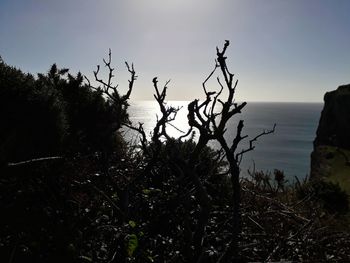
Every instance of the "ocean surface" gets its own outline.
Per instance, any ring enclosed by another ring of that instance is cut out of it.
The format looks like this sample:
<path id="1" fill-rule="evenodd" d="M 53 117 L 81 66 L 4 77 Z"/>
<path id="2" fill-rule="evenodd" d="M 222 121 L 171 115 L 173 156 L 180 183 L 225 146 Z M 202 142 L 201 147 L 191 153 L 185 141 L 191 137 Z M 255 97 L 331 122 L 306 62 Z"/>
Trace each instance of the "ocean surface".
<path id="1" fill-rule="evenodd" d="M 310 156 L 312 149 L 312 143 L 316 135 L 316 131 L 322 108 L 324 103 L 287 103 L 249 102 L 240 114 L 235 116 L 229 123 L 225 138 L 231 142 L 235 135 L 237 124 L 240 119 L 244 120 L 244 126 L 242 135 L 248 135 L 249 137 L 241 143 L 241 148 L 247 147 L 249 138 L 253 138 L 264 130 L 271 129 L 276 122 L 277 127 L 274 133 L 266 136 L 260 137 L 255 144 L 256 146 L 254 150 L 245 154 L 242 161 L 241 166 L 242 175 L 245 176 L 248 169 L 262 170 L 266 172 L 271 172 L 275 169 L 279 169 L 284 171 L 289 181 L 293 180 L 295 175 L 299 178 L 303 178 L 309 173 L 310 165 Z M 157 114 L 160 115 L 157 105 L 154 101 L 139 101 L 131 103 L 129 110 L 130 119 L 136 126 L 139 122 L 144 123 L 144 128 L 148 136 L 151 133 L 157 118 Z M 173 123 L 177 128 L 184 131 L 188 131 L 187 118 L 187 101 L 169 101 L 168 105 L 183 107 L 179 112 L 176 119 Z M 138 142 L 135 132 L 126 129 L 125 134 L 126 138 L 130 141 Z M 181 135 L 181 133 L 169 125 L 168 131 L 170 135 L 176 137 Z M 218 144 L 212 142 L 210 146 L 217 148 Z"/>

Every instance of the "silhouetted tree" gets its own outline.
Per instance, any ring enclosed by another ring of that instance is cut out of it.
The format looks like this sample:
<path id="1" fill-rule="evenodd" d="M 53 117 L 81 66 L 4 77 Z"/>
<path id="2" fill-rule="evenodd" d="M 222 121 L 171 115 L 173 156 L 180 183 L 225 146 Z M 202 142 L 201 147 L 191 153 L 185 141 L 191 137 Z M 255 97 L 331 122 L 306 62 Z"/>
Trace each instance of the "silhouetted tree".
<path id="1" fill-rule="evenodd" d="M 244 154 L 254 149 L 254 142 L 260 137 L 274 132 L 275 126 L 270 130 L 262 132 L 250 140 L 248 148 L 239 150 L 238 146 L 241 141 L 247 138 L 247 136 L 242 136 L 243 124 L 243 120 L 238 121 L 236 135 L 232 143 L 227 142 L 224 136 L 228 126 L 228 121 L 234 116 L 240 113 L 245 106 L 247 102 L 235 103 L 235 91 L 238 81 L 233 82 L 234 75 L 229 72 L 226 62 L 225 53 L 230 41 L 226 41 L 221 52 L 217 47 L 217 57 L 214 69 L 205 80 L 202 84 L 206 99 L 201 102 L 197 99 L 188 104 L 188 123 L 190 127 L 189 131 L 184 135 L 179 137 L 177 140 L 181 140 L 190 134 L 193 129 L 197 129 L 199 133 L 198 140 L 192 150 L 186 157 L 173 155 L 172 169 L 178 174 L 180 178 L 189 178 L 194 186 L 197 200 L 199 207 L 199 215 L 193 230 L 186 228 L 191 232 L 184 235 L 188 237 L 185 238 L 183 254 L 187 260 L 201 262 L 207 257 L 203 245 L 205 241 L 207 227 L 212 209 L 212 198 L 208 192 L 206 187 L 208 178 L 204 178 L 200 175 L 204 172 L 199 169 L 198 162 L 199 164 L 201 154 L 207 146 L 208 142 L 213 140 L 218 142 L 220 145 L 229 165 L 229 169 L 228 174 L 231 181 L 232 193 L 232 215 L 233 227 L 231 236 L 231 240 L 218 262 L 227 262 L 238 258 L 238 240 L 241 228 L 240 223 L 240 205 L 241 201 L 240 192 L 240 184 L 239 180 L 240 170 L 239 165 Z M 147 143 L 146 137 L 141 123 L 138 127 L 131 126 L 131 128 L 140 132 L 141 136 L 141 143 L 145 153 L 151 157 L 148 163 L 152 168 L 159 160 L 159 150 L 162 144 L 162 140 L 167 143 L 176 139 L 169 137 L 166 127 L 175 119 L 177 112 L 181 109 L 166 105 L 165 101 L 168 81 L 160 92 L 157 83 L 157 77 L 152 80 L 155 91 L 154 97 L 160 109 L 161 115 L 157 120 L 151 139 L 151 143 Z M 220 88 L 218 92 L 207 90 L 206 85 L 207 81 L 211 78 L 217 69 L 219 69 L 225 82 L 222 82 L 218 76 L 217 81 Z M 224 88 L 228 91 L 225 100 L 221 99 Z M 150 144 L 150 148 L 145 146 Z"/>
<path id="2" fill-rule="evenodd" d="M 241 113 L 242 109 L 246 106 L 246 102 L 239 103 L 235 102 L 235 93 L 238 81 L 233 82 L 234 74 L 230 73 L 226 61 L 225 53 L 230 43 L 226 39 L 222 52 L 217 47 L 217 57 L 214 69 L 205 80 L 202 85 L 206 96 L 206 100 L 202 102 L 195 100 L 188 105 L 188 116 L 189 126 L 199 129 L 198 151 L 211 140 L 217 140 L 225 153 L 229 166 L 229 171 L 233 193 L 232 207 L 233 205 L 233 224 L 232 239 L 225 252 L 219 260 L 220 263 L 231 261 L 233 256 L 237 261 L 238 255 L 238 239 L 241 227 L 240 226 L 240 184 L 239 180 L 240 170 L 239 165 L 244 154 L 256 148 L 253 144 L 259 137 L 274 132 L 275 126 L 270 131 L 264 131 L 249 141 L 249 148 L 238 151 L 238 144 L 248 136 L 242 136 L 243 120 L 240 120 L 237 125 L 236 135 L 232 143 L 228 143 L 224 136 L 227 129 L 228 121 L 234 116 Z M 218 76 L 217 81 L 220 87 L 219 92 L 212 91 L 208 91 L 206 87 L 206 83 L 213 75 L 217 69 L 220 69 L 224 82 L 222 82 Z M 225 100 L 220 99 L 223 89 L 227 89 L 227 96 Z M 216 106 L 218 102 L 221 106 L 218 112 Z"/>

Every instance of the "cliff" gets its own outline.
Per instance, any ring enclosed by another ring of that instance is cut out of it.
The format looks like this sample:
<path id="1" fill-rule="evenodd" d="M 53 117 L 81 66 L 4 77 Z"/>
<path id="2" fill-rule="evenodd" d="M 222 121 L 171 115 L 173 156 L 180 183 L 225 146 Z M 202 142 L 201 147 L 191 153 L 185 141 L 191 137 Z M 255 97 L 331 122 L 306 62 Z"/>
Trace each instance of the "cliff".
<path id="1" fill-rule="evenodd" d="M 327 176 L 330 180 L 349 185 L 349 187 L 344 186 L 350 190 L 350 165 L 349 167 L 350 149 L 350 84 L 341 86 L 336 90 L 326 93 L 324 97 L 324 107 L 322 111 L 314 143 L 314 149 L 311 155 L 311 165 L 310 178 Z M 346 183 L 343 182 L 345 179 Z"/>
<path id="2" fill-rule="evenodd" d="M 336 91 L 327 92 L 324 97 L 324 106 L 317 131 L 317 136 L 314 142 L 314 146 L 316 147 L 320 145 L 326 145 L 344 148 L 345 149 L 350 149 L 350 84 L 338 87 Z"/>

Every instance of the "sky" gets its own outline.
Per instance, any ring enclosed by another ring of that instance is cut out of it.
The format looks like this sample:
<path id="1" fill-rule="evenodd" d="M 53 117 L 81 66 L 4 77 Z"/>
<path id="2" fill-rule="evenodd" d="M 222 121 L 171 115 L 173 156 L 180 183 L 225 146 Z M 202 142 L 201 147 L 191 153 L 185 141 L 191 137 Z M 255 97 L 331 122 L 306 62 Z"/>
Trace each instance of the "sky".
<path id="1" fill-rule="evenodd" d="M 31 73 L 46 72 L 54 62 L 61 68 L 68 68 L 74 74 L 80 71 L 91 79 L 97 64 L 102 64 L 102 58 L 107 56 L 109 47 L 112 51 L 112 63 L 115 67 L 117 79 L 113 83 L 119 83 L 121 94 L 125 90 L 129 76 L 123 61 L 133 62 L 138 76 L 131 99 L 136 100 L 147 100 L 153 98 L 152 77 L 158 77 L 160 85 L 169 79 L 168 100 L 190 100 L 203 97 L 201 83 L 213 68 L 216 55 L 215 46 L 223 47 L 224 40 L 230 40 L 231 44 L 227 52 L 227 62 L 230 70 L 240 82 L 237 88 L 237 100 L 256 101 L 321 102 L 326 91 L 334 90 L 340 85 L 350 83 L 350 1 L 346 0 L 173 0 L 64 0 L 57 1 L 37 0 L 0 0 L 0 55 L 6 63 Z M 218 88 L 213 81 L 209 88 L 214 90 Z"/>

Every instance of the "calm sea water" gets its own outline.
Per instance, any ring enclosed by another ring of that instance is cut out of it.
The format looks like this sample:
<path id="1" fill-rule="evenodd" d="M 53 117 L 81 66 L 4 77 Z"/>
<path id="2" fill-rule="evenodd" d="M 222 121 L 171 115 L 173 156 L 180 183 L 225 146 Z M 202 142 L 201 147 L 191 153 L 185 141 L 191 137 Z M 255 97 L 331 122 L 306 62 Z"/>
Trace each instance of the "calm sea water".
<path id="1" fill-rule="evenodd" d="M 272 128 L 274 123 L 277 124 L 275 133 L 262 137 L 255 143 L 256 147 L 255 150 L 245 154 L 241 165 L 242 173 L 247 175 L 247 170 L 251 169 L 255 166 L 255 170 L 272 171 L 275 169 L 283 170 L 291 181 L 295 176 L 301 178 L 305 177 L 309 172 L 310 164 L 310 156 L 312 149 L 312 143 L 315 137 L 318 123 L 323 105 L 322 103 L 267 103 L 249 102 L 241 114 L 236 116 L 230 121 L 226 134 L 226 139 L 232 141 L 235 135 L 237 123 L 240 119 L 244 119 L 244 124 L 243 135 L 247 135 L 251 138 L 263 131 Z M 150 134 L 156 122 L 156 115 L 160 113 L 156 103 L 152 101 L 139 101 L 132 103 L 129 110 L 129 114 L 132 122 L 136 124 L 140 122 L 144 123 L 144 128 L 147 134 Z M 187 101 L 171 101 L 167 103 L 174 106 L 183 106 L 173 124 L 178 128 L 187 132 Z M 126 130 L 126 137 L 130 140 L 136 140 L 135 133 Z M 181 133 L 169 126 L 169 134 L 173 136 L 179 136 Z M 247 147 L 247 141 L 241 144 L 241 148 Z M 218 147 L 215 143 L 211 143 L 212 147 L 217 148 Z"/>

